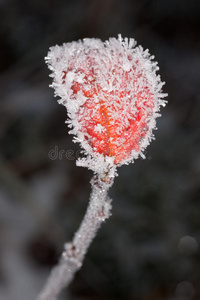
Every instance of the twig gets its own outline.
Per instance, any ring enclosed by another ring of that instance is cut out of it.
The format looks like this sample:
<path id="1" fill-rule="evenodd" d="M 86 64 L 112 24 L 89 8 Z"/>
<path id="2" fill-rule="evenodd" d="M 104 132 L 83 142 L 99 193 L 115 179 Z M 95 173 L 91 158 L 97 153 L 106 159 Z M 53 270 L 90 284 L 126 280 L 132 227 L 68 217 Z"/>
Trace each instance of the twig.
<path id="1" fill-rule="evenodd" d="M 111 199 L 107 197 L 108 188 L 112 185 L 113 181 L 108 178 L 103 181 L 96 176 L 91 180 L 92 190 L 88 207 L 84 218 L 78 230 L 75 234 L 72 242 L 64 244 L 64 251 L 61 258 L 59 263 L 52 271 L 43 290 L 37 299 L 38 300 L 55 300 L 56 297 L 63 288 L 68 286 L 72 280 L 75 274 L 81 267 L 86 253 L 90 245 L 102 223 L 105 219 L 109 218 L 110 214 L 111 204 Z"/>

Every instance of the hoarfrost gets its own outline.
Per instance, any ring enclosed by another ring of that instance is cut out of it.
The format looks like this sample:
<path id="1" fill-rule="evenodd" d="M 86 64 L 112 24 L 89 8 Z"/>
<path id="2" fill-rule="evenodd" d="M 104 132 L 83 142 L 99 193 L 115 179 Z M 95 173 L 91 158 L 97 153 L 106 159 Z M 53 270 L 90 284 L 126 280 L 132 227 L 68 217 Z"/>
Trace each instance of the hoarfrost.
<path id="1" fill-rule="evenodd" d="M 159 115 L 160 106 L 165 106 L 166 101 L 162 99 L 168 95 L 161 92 L 164 84 L 156 73 L 158 69 L 157 62 L 153 61 L 154 57 L 149 55 L 149 49 L 145 50 L 140 46 L 136 46 L 136 41 L 133 39 L 123 38 L 119 34 L 118 39 L 112 38 L 104 42 L 98 39 L 91 39 L 87 38 L 76 42 L 66 43 L 60 46 L 51 47 L 46 58 L 45 58 L 50 70 L 52 71 L 53 83 L 51 86 L 55 89 L 55 95 L 60 97 L 59 103 L 66 107 L 68 115 L 68 126 L 73 129 L 69 133 L 76 135 L 74 141 L 78 141 L 81 145 L 87 157 L 77 160 L 78 166 L 86 166 L 99 174 L 108 171 L 113 175 L 116 171 L 116 167 L 123 164 L 127 164 L 140 156 L 144 157 L 143 151 L 154 137 L 152 133 L 156 126 L 156 119 Z"/>
<path id="2" fill-rule="evenodd" d="M 95 132 L 100 132 L 101 134 L 102 130 L 103 132 L 105 128 L 100 124 L 95 125 L 95 129 L 94 127 Z"/>

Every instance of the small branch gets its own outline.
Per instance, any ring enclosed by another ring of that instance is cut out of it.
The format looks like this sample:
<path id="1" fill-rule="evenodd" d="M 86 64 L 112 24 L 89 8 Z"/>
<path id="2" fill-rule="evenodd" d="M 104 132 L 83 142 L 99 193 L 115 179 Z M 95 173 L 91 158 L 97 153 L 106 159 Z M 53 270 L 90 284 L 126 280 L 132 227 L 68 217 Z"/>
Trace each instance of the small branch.
<path id="1" fill-rule="evenodd" d="M 92 191 L 88 207 L 84 218 L 78 230 L 75 234 L 72 242 L 64 244 L 64 251 L 61 258 L 59 263 L 52 271 L 43 290 L 37 299 L 38 300 L 55 300 L 55 298 L 64 287 L 67 287 L 72 280 L 75 274 L 81 267 L 86 253 L 90 245 L 102 223 L 105 219 L 109 218 L 110 214 L 111 204 L 111 199 L 107 195 L 108 190 L 113 182 L 110 178 L 103 180 L 100 179 L 95 175 L 91 181 Z"/>

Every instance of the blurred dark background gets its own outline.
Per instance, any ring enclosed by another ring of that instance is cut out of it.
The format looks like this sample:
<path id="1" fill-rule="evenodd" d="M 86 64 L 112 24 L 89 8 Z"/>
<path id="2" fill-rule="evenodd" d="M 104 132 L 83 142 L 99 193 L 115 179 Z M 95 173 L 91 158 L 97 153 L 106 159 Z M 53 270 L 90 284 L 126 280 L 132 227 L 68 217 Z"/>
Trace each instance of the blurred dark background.
<path id="1" fill-rule="evenodd" d="M 83 266 L 68 289 L 60 295 L 60 300 L 175 300 L 200 299 L 200 122 L 200 0 L 174 0 L 42 0 L 0 0 L 0 72 L 0 263 L 0 300 L 33 300 L 41 289 L 52 267 L 58 260 L 63 248 L 63 243 L 71 239 L 83 216 L 89 200 L 91 171 L 75 166 L 75 157 L 79 148 L 71 142 L 72 138 L 68 133 L 65 108 L 57 104 L 52 91 L 48 86 L 51 82 L 44 58 L 50 46 L 88 37 L 95 37 L 105 40 L 121 33 L 123 37 L 133 37 L 145 48 L 149 49 L 159 63 L 162 80 L 167 82 L 163 91 L 169 93 L 167 107 L 162 110 L 162 116 L 158 121 L 158 129 L 155 133 L 157 139 L 146 149 L 147 160 L 138 159 L 134 164 L 121 167 L 110 194 L 113 199 L 113 215 L 101 228 L 87 255 Z M 56 151 L 65 153 L 56 158 Z"/>

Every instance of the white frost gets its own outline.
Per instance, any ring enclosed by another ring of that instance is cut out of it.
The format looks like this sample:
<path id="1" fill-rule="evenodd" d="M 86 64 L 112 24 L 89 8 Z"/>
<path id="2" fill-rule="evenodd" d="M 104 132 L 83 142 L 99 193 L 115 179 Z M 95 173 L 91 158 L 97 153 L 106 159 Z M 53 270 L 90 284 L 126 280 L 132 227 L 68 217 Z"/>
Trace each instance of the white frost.
<path id="1" fill-rule="evenodd" d="M 95 132 L 99 132 L 100 133 L 104 131 L 105 130 L 103 126 L 100 124 L 95 125 L 95 129 L 94 127 Z"/>
<path id="2" fill-rule="evenodd" d="M 55 95 L 60 97 L 59 103 L 63 105 L 67 108 L 68 118 L 68 126 L 73 129 L 69 132 L 76 135 L 76 141 L 79 141 L 82 147 L 85 151 L 86 157 L 77 161 L 78 165 L 86 166 L 98 173 L 102 173 L 109 169 L 110 173 L 115 172 L 116 166 L 114 162 L 114 158 L 101 154 L 95 152 L 91 145 L 91 138 L 96 138 L 90 136 L 86 127 L 83 126 L 83 113 L 84 115 L 84 122 L 90 122 L 90 120 L 99 114 L 100 101 L 104 101 L 104 105 L 107 111 L 107 115 L 112 117 L 112 121 L 118 136 L 114 142 L 116 147 L 123 144 L 125 135 L 120 138 L 120 134 L 129 126 L 131 119 L 137 123 L 136 116 L 138 109 L 143 110 L 146 117 L 146 134 L 140 138 L 138 150 L 134 149 L 129 156 L 117 165 L 126 164 L 134 160 L 140 155 L 143 157 L 143 151 L 154 137 L 152 132 L 156 125 L 156 119 L 159 115 L 160 106 L 165 106 L 166 101 L 162 99 L 168 95 L 161 92 L 164 84 L 156 73 L 158 69 L 157 63 L 153 61 L 154 57 L 150 55 L 148 49 L 144 51 L 141 46 L 136 46 L 136 41 L 133 39 L 123 38 L 119 34 L 118 39 L 112 38 L 104 42 L 98 39 L 91 39 L 87 38 L 76 42 L 66 43 L 60 46 L 51 47 L 45 60 L 52 72 L 53 82 L 52 86 L 55 90 Z M 154 106 L 151 112 L 145 102 L 148 98 L 146 90 L 153 95 L 153 100 Z M 105 129 L 98 121 L 94 126 L 94 130 L 96 134 L 105 133 Z M 88 98 L 93 101 L 92 105 L 87 101 L 88 109 L 85 109 L 84 104 Z M 127 138 L 132 138 L 130 137 L 127 132 Z M 88 93 L 92 92 L 92 96 Z M 109 92 L 109 100 L 107 97 Z"/>

